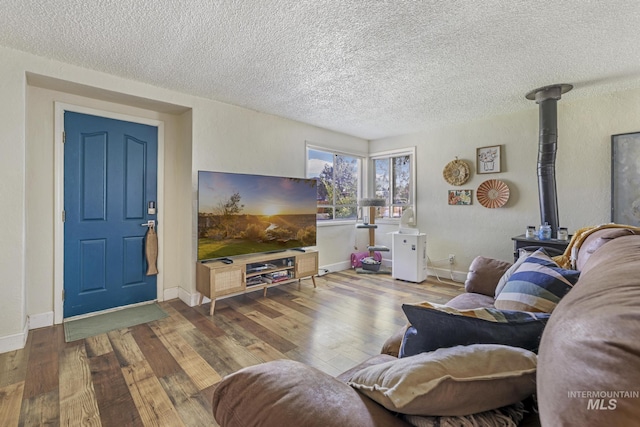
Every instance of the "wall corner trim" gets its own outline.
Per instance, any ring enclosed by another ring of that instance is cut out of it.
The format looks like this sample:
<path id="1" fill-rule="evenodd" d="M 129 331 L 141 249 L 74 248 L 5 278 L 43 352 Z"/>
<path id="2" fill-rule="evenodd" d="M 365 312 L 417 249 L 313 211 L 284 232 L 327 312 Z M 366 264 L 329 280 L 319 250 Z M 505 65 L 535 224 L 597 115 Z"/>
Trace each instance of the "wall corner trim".
<path id="1" fill-rule="evenodd" d="M 23 332 L 17 334 L 9 335 L 0 338 L 0 353 L 3 353 L 16 350 L 22 349 L 25 347 L 28 335 L 28 322 L 26 322 L 24 328 Z"/>
<path id="2" fill-rule="evenodd" d="M 28 329 L 30 330 L 54 325 L 54 311 L 30 315 L 28 317 Z"/>

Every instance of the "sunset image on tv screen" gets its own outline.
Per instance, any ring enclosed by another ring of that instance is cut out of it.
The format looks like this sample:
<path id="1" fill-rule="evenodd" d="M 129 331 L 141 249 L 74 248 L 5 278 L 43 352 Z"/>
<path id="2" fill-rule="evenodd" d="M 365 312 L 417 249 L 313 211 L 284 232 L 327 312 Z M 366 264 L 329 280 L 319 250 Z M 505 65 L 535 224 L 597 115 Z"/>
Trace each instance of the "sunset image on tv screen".
<path id="1" fill-rule="evenodd" d="M 317 199 L 316 180 L 312 179 L 266 176 L 259 175 L 198 171 L 198 260 L 214 259 L 246 254 L 275 251 L 312 246 L 316 245 L 316 225 Z"/>

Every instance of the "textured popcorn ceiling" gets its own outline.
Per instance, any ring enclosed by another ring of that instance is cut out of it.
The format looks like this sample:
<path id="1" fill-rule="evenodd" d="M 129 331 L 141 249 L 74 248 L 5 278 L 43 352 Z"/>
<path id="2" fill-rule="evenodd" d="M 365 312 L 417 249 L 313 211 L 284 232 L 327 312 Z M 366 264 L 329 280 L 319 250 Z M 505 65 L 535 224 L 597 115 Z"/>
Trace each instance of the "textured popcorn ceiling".
<path id="1" fill-rule="evenodd" d="M 486 0 L 362 1 L 329 0 L 0 0 L 0 44 L 24 51 L 135 80 L 264 112 L 370 139 L 409 133 L 448 123 L 469 120 L 537 107 L 523 97 L 529 90 L 554 83 L 571 83 L 576 87 L 563 98 L 576 99 L 622 89 L 640 87 L 640 3 L 636 0 Z"/>

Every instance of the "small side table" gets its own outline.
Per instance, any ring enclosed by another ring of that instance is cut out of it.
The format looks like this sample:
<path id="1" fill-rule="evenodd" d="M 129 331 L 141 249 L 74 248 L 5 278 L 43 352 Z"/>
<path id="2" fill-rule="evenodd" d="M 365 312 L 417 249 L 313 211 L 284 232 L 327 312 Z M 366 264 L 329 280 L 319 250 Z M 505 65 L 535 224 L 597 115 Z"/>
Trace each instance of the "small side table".
<path id="1" fill-rule="evenodd" d="M 568 240 L 561 240 L 555 239 L 541 240 L 537 237 L 531 238 L 526 238 L 524 234 L 517 236 L 511 238 L 514 243 L 514 262 L 518 259 L 520 250 L 522 249 L 530 251 L 534 251 L 542 247 L 543 247 L 551 257 L 562 255 L 565 251 L 570 241 L 571 237 L 570 235 Z"/>

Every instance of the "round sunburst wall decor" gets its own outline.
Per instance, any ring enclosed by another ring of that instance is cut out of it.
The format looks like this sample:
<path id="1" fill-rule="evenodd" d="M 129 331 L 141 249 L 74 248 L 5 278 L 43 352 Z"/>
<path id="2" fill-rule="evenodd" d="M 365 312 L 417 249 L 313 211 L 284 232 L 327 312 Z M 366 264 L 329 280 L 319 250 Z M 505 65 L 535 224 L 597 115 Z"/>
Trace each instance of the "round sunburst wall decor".
<path id="1" fill-rule="evenodd" d="M 510 192 L 507 184 L 500 180 L 491 179 L 481 183 L 476 192 L 476 197 L 481 205 L 487 208 L 498 208 L 505 205 L 509 198 Z"/>

